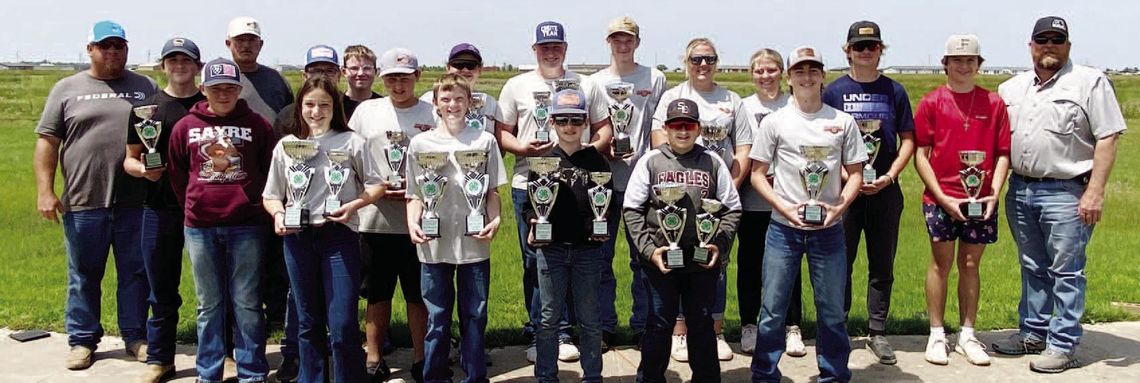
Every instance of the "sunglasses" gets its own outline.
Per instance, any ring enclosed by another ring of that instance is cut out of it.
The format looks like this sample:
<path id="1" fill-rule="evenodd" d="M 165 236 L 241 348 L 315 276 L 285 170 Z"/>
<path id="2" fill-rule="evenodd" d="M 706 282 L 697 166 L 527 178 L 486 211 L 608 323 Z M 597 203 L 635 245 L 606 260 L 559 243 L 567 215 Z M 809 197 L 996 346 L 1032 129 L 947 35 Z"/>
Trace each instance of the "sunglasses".
<path id="1" fill-rule="evenodd" d="M 664 125 L 671 130 L 690 131 L 695 131 L 699 130 L 700 126 L 697 122 L 672 122 Z"/>
<path id="2" fill-rule="evenodd" d="M 567 116 L 556 116 L 552 118 L 555 126 L 560 126 L 568 126 L 566 125 L 575 126 L 579 126 L 585 123 L 585 118 L 580 116 L 573 116 L 575 117 Z"/>
<path id="3" fill-rule="evenodd" d="M 881 46 L 881 44 L 877 42 L 860 42 L 852 45 L 851 47 L 853 51 L 859 52 L 863 52 L 869 49 L 869 50 L 873 51 L 878 50 Z"/>
<path id="4" fill-rule="evenodd" d="M 715 65 L 718 61 L 718 56 L 714 55 L 705 55 L 701 56 L 691 56 L 688 58 L 689 62 L 693 65 L 701 65 L 702 61 L 710 65 Z"/>
<path id="5" fill-rule="evenodd" d="M 453 62 L 448 65 L 452 67 L 461 70 L 473 70 L 480 66 L 480 64 L 472 62 Z"/>
<path id="6" fill-rule="evenodd" d="M 1055 35 L 1051 37 L 1049 36 L 1034 36 L 1033 39 L 1034 42 L 1039 45 L 1044 45 L 1048 43 L 1052 43 L 1054 45 L 1062 45 L 1067 41 L 1067 37 L 1059 35 Z"/>
<path id="7" fill-rule="evenodd" d="M 127 43 L 123 41 L 108 39 L 110 40 L 104 40 L 93 44 L 99 49 L 104 50 L 115 48 L 113 49 L 120 49 L 118 50 L 126 49 Z"/>

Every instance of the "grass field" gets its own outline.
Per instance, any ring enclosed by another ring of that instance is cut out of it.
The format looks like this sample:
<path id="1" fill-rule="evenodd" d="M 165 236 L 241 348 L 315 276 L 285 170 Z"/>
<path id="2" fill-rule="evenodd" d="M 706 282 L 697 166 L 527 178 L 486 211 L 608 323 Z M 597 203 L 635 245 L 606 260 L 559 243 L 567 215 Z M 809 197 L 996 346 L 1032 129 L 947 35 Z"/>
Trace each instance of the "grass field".
<path id="1" fill-rule="evenodd" d="M 61 227 L 40 219 L 35 209 L 34 175 L 31 170 L 34 136 L 32 132 L 51 86 L 68 72 L 0 72 L 0 228 L 0 328 L 44 328 L 63 332 L 66 282 L 66 261 Z M 1089 247 L 1087 308 L 1084 320 L 1089 323 L 1140 319 L 1135 315 L 1109 305 L 1111 301 L 1140 302 L 1140 255 L 1134 249 L 1140 248 L 1140 238 L 1129 226 L 1140 221 L 1140 192 L 1140 157 L 1131 156 L 1131 149 L 1140 148 L 1133 140 L 1123 139 L 1119 149 L 1115 169 L 1107 189 L 1106 213 Z M 890 333 L 925 334 L 928 328 L 924 302 L 923 282 L 929 258 L 929 245 L 919 205 L 923 186 L 910 166 L 900 177 L 906 200 L 895 271 L 896 278 L 888 327 Z M 523 342 L 519 330 L 526 317 L 521 290 L 521 263 L 508 189 L 501 189 L 505 218 L 493 246 L 492 287 L 488 333 L 490 346 Z M 1020 282 L 1014 242 L 1010 239 L 1003 214 L 998 243 L 989 247 L 982 263 L 982 300 L 979 314 L 978 329 L 1009 328 L 1016 326 Z M 188 261 L 185 257 L 181 291 L 184 299 L 179 326 L 179 341 L 194 342 L 195 299 Z M 631 302 L 628 291 L 630 276 L 625 240 L 620 241 L 613 266 L 618 278 L 618 312 L 623 334 Z M 1140 122 L 1140 77 L 1115 78 L 1119 99 L 1130 127 Z M 853 334 L 864 333 L 867 313 L 862 305 L 866 282 L 866 264 L 861 256 L 855 267 L 855 303 L 849 326 Z M 894 75 L 908 90 L 912 103 L 944 82 L 941 75 Z M 113 267 L 109 267 L 103 283 L 103 324 L 109 333 L 116 333 Z M 736 264 L 730 264 L 726 332 L 731 340 L 738 337 L 739 324 L 735 292 Z M 748 76 L 741 74 L 718 74 L 719 83 L 744 96 L 754 93 Z M 512 73 L 488 73 L 481 78 L 477 89 L 495 95 Z M 399 343 L 407 343 L 408 335 L 403 326 L 403 310 L 397 302 L 394 312 L 395 335 Z M 950 288 L 947 323 L 957 323 L 955 288 Z M 424 93 L 441 73 L 426 73 L 416 92 Z M 980 84 L 993 90 L 1005 77 L 982 77 Z M 812 333 L 814 310 L 810 302 L 805 305 L 808 335 Z M 683 79 L 675 74 L 669 74 L 670 87 Z M 297 89 L 299 73 L 287 76 Z"/>

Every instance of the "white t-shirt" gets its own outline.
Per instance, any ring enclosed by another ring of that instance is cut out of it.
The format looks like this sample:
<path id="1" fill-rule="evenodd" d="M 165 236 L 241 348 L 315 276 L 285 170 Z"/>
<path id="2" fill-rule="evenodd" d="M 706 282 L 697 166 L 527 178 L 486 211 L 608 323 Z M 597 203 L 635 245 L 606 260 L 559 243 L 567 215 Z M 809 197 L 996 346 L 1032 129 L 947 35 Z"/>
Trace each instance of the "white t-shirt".
<path id="1" fill-rule="evenodd" d="M 769 115 L 789 104 L 791 98 L 789 94 L 785 93 L 780 93 L 776 100 L 766 102 L 761 101 L 757 95 L 750 96 L 742 100 L 746 114 L 752 116 L 753 136 L 754 140 L 759 137 L 759 125 L 764 118 Z M 740 191 L 741 202 L 743 206 L 743 211 L 772 211 L 770 204 L 760 196 L 751 183 L 750 175 L 742 185 Z M 769 175 L 773 174 L 774 166 L 769 169 Z"/>
<path id="2" fill-rule="evenodd" d="M 750 158 L 771 164 L 776 168 L 773 186 L 774 192 L 788 204 L 798 204 L 807 202 L 809 197 L 801 179 L 800 170 L 808 163 L 799 147 L 807 145 L 832 147 L 832 151 L 821 161 L 829 171 L 825 177 L 818 201 L 832 205 L 839 204 L 843 182 L 841 175 L 841 166 L 865 162 L 869 158 L 853 116 L 825 105 L 817 113 L 806 114 L 793 105 L 779 110 L 763 119 L 760 125 L 759 134 L 752 147 Z M 776 213 L 771 216 L 774 221 L 788 226 L 792 226 L 782 214 Z M 833 225 L 843 221 L 837 218 Z M 821 227 L 808 227 L 810 231 Z"/>
<path id="3" fill-rule="evenodd" d="M 479 262 L 490 258 L 490 242 L 477 239 L 466 235 L 466 217 L 471 210 L 463 190 L 465 176 L 455 159 L 454 151 L 480 149 L 489 153 L 483 171 L 488 177 L 488 193 L 506 183 L 506 173 L 499 148 L 494 136 L 486 132 L 465 129 L 457 136 L 453 136 L 441 128 L 416 136 L 409 145 L 407 165 L 408 186 L 406 195 L 409 199 L 418 198 L 419 177 L 423 171 L 414 158 L 416 153 L 431 152 L 449 152 L 448 163 L 436 170 L 436 174 L 446 177 L 443 194 L 437 202 L 434 210 L 439 216 L 439 231 L 442 236 L 417 246 L 417 254 L 422 263 L 435 264 L 439 263 L 464 264 Z M 486 193 L 483 205 L 485 222 L 490 222 L 490 217 L 486 212 Z M 507 226 L 500 225 L 500 231 Z"/>
<path id="4" fill-rule="evenodd" d="M 634 72 L 625 76 L 620 76 L 609 68 L 604 69 L 589 76 L 590 81 L 606 93 L 606 103 L 616 103 L 604 89 L 608 84 L 616 82 L 626 82 L 634 84 L 634 89 L 629 99 L 633 106 L 633 110 L 628 129 L 633 156 L 626 159 L 614 159 L 610 160 L 613 182 L 616 191 L 624 191 L 631 172 L 638 159 L 650 150 L 650 131 L 652 127 L 652 117 L 666 86 L 666 78 L 662 72 L 654 68 L 638 65 Z M 616 138 L 616 129 L 613 134 Z"/>
<path id="5" fill-rule="evenodd" d="M 663 130 L 668 103 L 680 98 L 690 99 L 697 104 L 702 124 L 715 123 L 726 125 L 729 129 L 727 137 L 720 144 L 722 148 L 722 159 L 731 169 L 734 163 L 734 156 L 737 146 L 751 144 L 753 140 L 752 133 L 752 119 L 744 116 L 740 113 L 742 102 L 738 94 L 717 85 L 712 92 L 700 92 L 693 88 L 688 80 L 664 92 L 653 116 L 653 130 Z M 707 148 L 710 146 L 699 136 L 696 142 Z"/>
<path id="6" fill-rule="evenodd" d="M 503 124 L 515 126 L 515 135 L 520 143 L 524 145 L 535 140 L 538 127 L 533 115 L 535 105 L 534 92 L 549 92 L 552 101 L 555 93 L 551 82 L 555 80 L 543 79 L 537 71 L 531 71 L 510 78 L 500 92 L 499 107 L 501 111 Z M 608 99 L 603 88 L 595 87 L 589 79 L 567 70 L 562 78 L 567 79 L 578 79 L 582 92 L 586 95 L 590 122 L 595 123 L 608 119 Z M 512 187 L 516 189 L 525 189 L 529 168 L 528 162 L 516 155 L 512 179 Z M 551 142 L 557 143 L 557 134 L 553 131 L 554 127 L 549 125 Z M 591 134 L 584 132 L 581 139 L 584 144 L 589 142 Z"/>
<path id="7" fill-rule="evenodd" d="M 502 121 L 502 114 L 498 107 L 498 101 L 490 94 L 479 92 L 474 92 L 473 96 L 483 95 L 484 99 L 484 107 L 482 108 L 483 114 L 487 117 L 484 122 L 485 124 L 484 128 L 488 133 L 495 134 L 496 127 L 495 124 L 496 121 Z M 433 105 L 433 115 L 435 115 L 434 108 L 434 92 L 430 89 L 419 98 L 422 101 Z M 437 122 L 437 125 L 441 125 L 442 123 Z"/>
<path id="8" fill-rule="evenodd" d="M 429 103 L 419 102 L 411 107 L 402 109 L 394 107 L 390 98 L 369 99 L 360 104 L 349 122 L 349 127 L 366 138 L 372 158 L 377 162 L 378 173 L 386 180 L 393 170 L 387 162 L 387 156 L 384 150 L 389 141 L 385 132 L 390 131 L 402 130 L 407 137 L 404 143 L 419 134 L 434 129 L 435 121 L 433 108 Z M 406 234 L 408 231 L 406 219 L 406 202 L 382 198 L 372 205 L 362 207 L 359 211 L 361 232 L 377 233 Z M 405 164 L 409 161 L 405 155 Z"/>

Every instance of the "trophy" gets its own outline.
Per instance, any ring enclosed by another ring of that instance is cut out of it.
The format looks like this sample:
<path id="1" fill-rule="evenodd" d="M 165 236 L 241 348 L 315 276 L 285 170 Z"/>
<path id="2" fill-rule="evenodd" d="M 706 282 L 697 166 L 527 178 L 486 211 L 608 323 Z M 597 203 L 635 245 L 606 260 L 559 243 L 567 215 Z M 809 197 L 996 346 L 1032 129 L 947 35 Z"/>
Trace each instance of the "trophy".
<path id="1" fill-rule="evenodd" d="M 800 170 L 801 180 L 809 198 L 800 215 L 801 220 L 807 225 L 821 225 L 825 222 L 826 213 L 818 201 L 820 195 L 826 182 L 827 175 L 830 171 L 822 161 L 830 154 L 832 147 L 828 146 L 800 146 L 801 151 L 808 163 Z"/>
<path id="2" fill-rule="evenodd" d="M 407 135 L 401 130 L 385 131 L 389 143 L 384 146 L 384 150 L 387 164 L 389 165 L 392 171 L 387 180 L 390 186 L 394 189 L 400 189 L 404 188 L 403 183 L 404 164 L 407 147 L 402 144 Z"/>
<path id="3" fill-rule="evenodd" d="M 630 95 L 634 89 L 634 84 L 626 82 L 615 82 L 606 86 L 607 94 L 616 102 L 609 106 L 609 115 L 615 131 L 614 142 L 614 153 L 619 156 L 623 156 L 632 153 L 632 149 L 628 130 L 632 117 L 634 105 L 628 100 Z"/>
<path id="4" fill-rule="evenodd" d="M 310 159 L 316 156 L 318 152 L 318 142 L 309 140 L 289 140 L 281 142 L 282 148 L 292 163 L 286 171 L 289 189 L 289 196 L 285 210 L 284 225 L 286 229 L 303 229 L 308 227 L 310 223 L 310 214 L 304 203 L 304 198 L 309 188 L 312 177 L 315 172 L 315 168 L 305 163 Z"/>
<path id="5" fill-rule="evenodd" d="M 157 152 L 158 141 L 162 130 L 162 121 L 151 120 L 157 108 L 157 105 L 139 106 L 133 109 L 134 114 L 143 120 L 134 126 L 137 134 L 148 151 L 142 155 L 145 170 L 149 170 L 163 167 L 161 154 Z"/>
<path id="6" fill-rule="evenodd" d="M 419 194 L 423 201 L 424 208 L 421 218 L 421 228 L 425 236 L 429 238 L 440 238 L 439 215 L 434 211 L 437 201 L 442 197 L 447 181 L 447 177 L 436 173 L 448 162 L 448 152 L 424 152 L 415 154 L 417 163 L 422 168 L 422 173 L 417 179 L 419 186 Z"/>
<path id="7" fill-rule="evenodd" d="M 868 161 L 864 164 L 862 176 L 864 184 L 872 184 L 878 177 L 876 170 L 872 167 L 878 153 L 881 142 L 881 138 L 875 137 L 874 133 L 880 130 L 881 126 L 881 120 L 875 119 L 857 120 L 858 128 L 862 134 L 862 138 L 868 154 Z"/>
<path id="8" fill-rule="evenodd" d="M 551 174 L 558 169 L 560 161 L 559 157 L 527 157 L 530 170 L 539 176 L 536 180 L 528 182 L 528 192 L 530 201 L 536 213 L 537 219 L 534 230 L 534 243 L 549 243 L 552 239 L 552 225 L 549 221 L 549 216 L 556 199 L 559 188 L 557 181 L 551 178 Z"/>
<path id="9" fill-rule="evenodd" d="M 672 182 L 658 184 L 653 186 L 653 191 L 657 199 L 667 204 L 658 210 L 657 215 L 661 230 L 668 244 L 668 248 L 664 262 L 667 269 L 684 268 L 683 252 L 679 245 L 680 240 L 687 217 L 687 210 L 675 204 L 686 196 L 686 189 L 684 184 Z"/>
<path id="10" fill-rule="evenodd" d="M 968 150 L 964 151 L 959 151 L 959 157 L 960 161 L 964 167 L 959 173 L 963 187 L 968 197 L 968 202 L 963 203 L 964 209 L 960 206 L 965 217 L 970 220 L 982 220 L 985 216 L 985 210 L 982 203 L 977 200 L 982 188 L 983 183 L 987 172 L 976 167 L 983 163 L 986 155 L 984 151 Z"/>
<path id="11" fill-rule="evenodd" d="M 701 207 L 704 213 L 698 214 L 696 220 L 697 235 L 700 242 L 695 249 L 693 258 L 696 263 L 707 266 L 709 262 L 707 245 L 711 242 L 718 232 L 721 220 L 714 215 L 723 208 L 723 204 L 716 199 L 702 199 Z"/>
<path id="12" fill-rule="evenodd" d="M 711 150 L 723 156 L 724 149 L 722 146 L 723 141 L 728 137 L 728 133 L 727 119 L 719 119 L 709 122 L 701 121 L 701 135 L 703 142 L 707 149 Z"/>
<path id="13" fill-rule="evenodd" d="M 325 201 L 324 206 L 324 215 L 329 216 L 333 212 L 339 209 L 342 205 L 338 195 L 349 178 L 350 168 L 346 163 L 352 158 L 349 152 L 341 150 L 329 150 L 325 153 L 331 166 L 325 171 L 325 178 L 329 191 L 329 195 Z"/>
<path id="14" fill-rule="evenodd" d="M 606 215 L 608 211 L 613 191 L 605 187 L 605 184 L 611 180 L 612 176 L 612 172 L 589 172 L 589 178 L 597 186 L 588 189 L 588 193 L 591 203 L 591 208 L 595 217 L 593 221 L 591 236 L 602 237 L 606 237 L 610 236 Z"/>
<path id="15" fill-rule="evenodd" d="M 536 141 L 542 143 L 546 143 L 551 141 L 550 132 L 548 125 L 551 92 L 542 91 L 533 93 L 535 105 L 533 117 L 538 127 L 536 134 Z"/>
<path id="16" fill-rule="evenodd" d="M 471 211 L 467 214 L 465 235 L 471 236 L 479 234 L 485 226 L 485 221 L 483 210 L 484 197 L 489 184 L 489 175 L 484 172 L 483 167 L 487 160 L 487 152 L 483 150 L 461 150 L 454 153 L 457 162 L 464 173 L 463 191 Z"/>
<path id="17" fill-rule="evenodd" d="M 486 95 L 483 93 L 473 93 L 468 111 L 465 117 L 467 127 L 474 130 L 483 130 L 486 124 L 485 115 L 483 111 L 486 101 Z"/>
<path id="18" fill-rule="evenodd" d="M 581 90 L 581 88 L 579 80 L 575 78 L 562 78 L 551 81 L 551 85 L 555 93 L 566 89 L 570 89 Z"/>

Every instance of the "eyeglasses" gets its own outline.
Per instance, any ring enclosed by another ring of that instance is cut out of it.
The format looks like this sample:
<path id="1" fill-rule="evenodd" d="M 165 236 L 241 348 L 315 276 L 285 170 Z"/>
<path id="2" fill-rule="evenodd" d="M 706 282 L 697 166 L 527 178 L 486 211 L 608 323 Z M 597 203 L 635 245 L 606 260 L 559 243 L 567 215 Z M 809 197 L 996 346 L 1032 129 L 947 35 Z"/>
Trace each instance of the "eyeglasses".
<path id="1" fill-rule="evenodd" d="M 555 125 L 558 126 L 568 126 L 566 125 L 575 126 L 579 126 L 585 123 L 585 118 L 580 116 L 556 116 L 552 118 Z"/>
<path id="2" fill-rule="evenodd" d="M 702 61 L 710 65 L 715 65 L 718 61 L 718 56 L 714 55 L 701 55 L 699 56 L 691 56 L 688 58 L 691 65 L 701 65 Z"/>
<path id="3" fill-rule="evenodd" d="M 880 43 L 872 41 L 865 41 L 856 43 L 851 46 L 852 50 L 859 52 L 863 52 L 867 50 L 875 51 L 882 47 Z"/>
<path id="4" fill-rule="evenodd" d="M 1060 45 L 1064 44 L 1067 40 L 1067 36 L 1057 35 L 1050 36 L 1034 36 L 1033 39 L 1034 42 L 1039 45 L 1044 45 L 1048 43 L 1052 43 L 1054 45 Z"/>
<path id="5" fill-rule="evenodd" d="M 336 76 L 340 72 L 336 69 L 331 68 L 321 69 L 313 68 L 311 69 L 306 69 L 305 72 L 310 75 Z"/>
<path id="6" fill-rule="evenodd" d="M 453 62 L 448 65 L 452 67 L 461 70 L 474 70 L 481 65 L 477 63 L 471 62 Z"/>
<path id="7" fill-rule="evenodd" d="M 688 121 L 678 121 L 676 122 L 665 123 L 666 128 L 673 130 L 688 131 L 697 131 L 700 127 L 699 123 Z"/>
<path id="8" fill-rule="evenodd" d="M 376 68 L 372 66 L 353 66 L 351 67 L 346 67 L 345 70 L 349 73 L 374 73 Z"/>
<path id="9" fill-rule="evenodd" d="M 123 41 L 108 39 L 93 44 L 99 49 L 103 50 L 113 49 L 111 48 L 122 50 L 127 48 L 127 42 Z"/>

